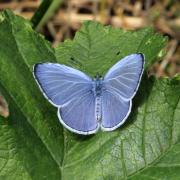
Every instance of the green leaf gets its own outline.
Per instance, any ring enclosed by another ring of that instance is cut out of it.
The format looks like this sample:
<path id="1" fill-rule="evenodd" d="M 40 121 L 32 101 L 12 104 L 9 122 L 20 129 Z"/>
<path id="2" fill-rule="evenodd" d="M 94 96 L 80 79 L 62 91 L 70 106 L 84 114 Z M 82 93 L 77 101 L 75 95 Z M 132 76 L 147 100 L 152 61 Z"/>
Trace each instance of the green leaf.
<path id="1" fill-rule="evenodd" d="M 166 179 L 177 180 L 180 176 L 180 170 L 179 172 L 180 164 L 180 144 L 178 141 L 178 143 L 174 145 L 170 148 L 164 153 L 160 156 L 156 162 L 152 164 L 143 171 L 141 171 L 135 175 L 130 178 L 132 180 L 137 180 L 142 179 L 140 180 L 153 179 Z"/>
<path id="2" fill-rule="evenodd" d="M 68 40 L 64 43 L 59 45 L 56 50 L 56 55 L 60 62 L 83 70 L 93 76 L 98 72 L 103 74 L 116 62 L 125 56 L 134 53 L 140 53 L 140 52 L 144 54 L 146 59 L 146 67 L 150 66 L 154 62 L 164 46 L 167 40 L 167 39 L 157 34 L 154 34 L 153 30 L 150 28 L 132 32 L 119 29 L 115 29 L 110 26 L 105 27 L 97 22 L 86 21 L 80 30 L 77 32 L 73 41 Z"/>
<path id="3" fill-rule="evenodd" d="M 122 127 L 115 131 L 111 132 L 100 132 L 95 135 L 89 136 L 82 136 L 73 134 L 62 128 L 56 115 L 57 109 L 53 107 L 48 103 L 40 92 L 32 76 L 32 67 L 34 63 L 51 61 L 52 62 L 59 62 L 80 69 L 93 76 L 96 72 L 105 73 L 109 67 L 125 55 L 136 52 L 141 52 L 145 54 L 146 58 L 146 67 L 149 67 L 157 58 L 162 51 L 166 41 L 162 36 L 153 33 L 152 29 L 146 29 L 135 32 L 127 32 L 109 27 L 104 27 L 98 23 L 94 22 L 86 22 L 78 32 L 73 41 L 69 40 L 59 45 L 54 51 L 48 42 L 41 36 L 32 30 L 30 23 L 19 17 L 15 16 L 9 11 L 4 11 L 0 16 L 0 90 L 5 97 L 9 105 L 10 115 L 8 119 L 0 118 L 0 179 L 15 179 L 19 180 L 34 179 L 50 179 L 54 180 L 61 179 L 66 180 L 73 179 L 78 180 L 113 179 L 177 179 L 179 173 L 178 168 L 180 164 L 180 157 L 179 159 L 180 148 L 179 144 L 180 138 L 180 123 L 179 119 L 180 115 L 180 79 L 177 77 L 172 79 L 164 78 L 160 79 L 148 78 L 144 75 L 140 88 L 136 96 L 133 100 L 133 107 L 132 112 L 126 123 Z"/>

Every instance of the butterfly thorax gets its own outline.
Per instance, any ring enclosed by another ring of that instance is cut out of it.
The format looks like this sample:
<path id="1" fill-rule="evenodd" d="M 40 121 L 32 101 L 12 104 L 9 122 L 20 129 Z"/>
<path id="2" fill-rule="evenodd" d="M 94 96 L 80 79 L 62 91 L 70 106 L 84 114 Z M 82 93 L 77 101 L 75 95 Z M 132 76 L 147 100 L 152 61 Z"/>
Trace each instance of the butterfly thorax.
<path id="1" fill-rule="evenodd" d="M 95 81 L 95 95 L 97 96 L 101 96 L 102 88 L 102 80 L 101 76 L 100 76 L 97 74 L 94 81 Z"/>

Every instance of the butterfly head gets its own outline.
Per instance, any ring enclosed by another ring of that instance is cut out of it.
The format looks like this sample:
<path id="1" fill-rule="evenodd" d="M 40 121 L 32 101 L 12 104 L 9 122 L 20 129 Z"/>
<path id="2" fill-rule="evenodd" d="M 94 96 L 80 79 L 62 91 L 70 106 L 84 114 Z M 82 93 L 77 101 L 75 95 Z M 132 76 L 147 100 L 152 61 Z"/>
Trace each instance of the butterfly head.
<path id="1" fill-rule="evenodd" d="M 95 80 L 101 80 L 102 78 L 102 77 L 97 71 L 95 78 Z"/>

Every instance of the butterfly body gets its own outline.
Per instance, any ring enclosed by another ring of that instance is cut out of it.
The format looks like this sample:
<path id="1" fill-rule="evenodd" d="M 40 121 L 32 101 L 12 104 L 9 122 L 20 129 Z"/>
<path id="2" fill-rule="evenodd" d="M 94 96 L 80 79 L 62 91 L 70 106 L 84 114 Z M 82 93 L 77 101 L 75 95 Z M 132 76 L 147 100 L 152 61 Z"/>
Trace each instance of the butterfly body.
<path id="1" fill-rule="evenodd" d="M 93 79 L 84 73 L 80 71 L 67 66 L 55 63 L 48 63 L 36 64 L 34 67 L 34 77 L 44 95 L 49 101 L 52 104 L 58 108 L 58 116 L 61 123 L 68 129 L 73 132 L 86 135 L 96 133 L 100 127 L 104 131 L 110 131 L 114 130 L 123 124 L 131 112 L 132 99 L 136 93 L 139 86 L 144 67 L 144 56 L 141 54 L 132 54 L 125 57 L 110 68 L 103 78 L 98 73 L 94 79 Z"/>
<path id="2" fill-rule="evenodd" d="M 95 117 L 98 122 L 101 121 L 101 115 L 102 117 L 101 109 L 102 111 L 101 106 L 101 102 L 102 104 L 101 100 L 102 96 L 103 84 L 103 80 L 99 74 L 97 72 L 95 79 L 93 81 L 94 86 L 93 90 L 95 98 Z"/>

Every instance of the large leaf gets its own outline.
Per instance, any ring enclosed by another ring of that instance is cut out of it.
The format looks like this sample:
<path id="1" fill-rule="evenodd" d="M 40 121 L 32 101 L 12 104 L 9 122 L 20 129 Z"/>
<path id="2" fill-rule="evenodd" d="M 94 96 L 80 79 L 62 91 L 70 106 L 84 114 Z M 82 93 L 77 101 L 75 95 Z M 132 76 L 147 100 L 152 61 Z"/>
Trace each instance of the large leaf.
<path id="1" fill-rule="evenodd" d="M 44 98 L 34 81 L 32 74 L 32 67 L 34 63 L 47 61 L 64 63 L 70 66 L 78 68 L 93 76 L 97 71 L 103 74 L 108 68 L 122 57 L 128 54 L 136 52 L 141 52 L 145 54 L 146 58 L 146 67 L 153 63 L 157 56 L 161 55 L 166 40 L 161 36 L 153 33 L 152 29 L 147 29 L 135 32 L 127 32 L 109 27 L 104 27 L 96 22 L 86 22 L 81 29 L 76 35 L 73 41 L 68 40 L 64 43 L 59 45 L 54 54 L 54 50 L 50 46 L 50 44 L 39 35 L 33 31 L 29 23 L 23 19 L 13 15 L 10 11 L 4 11 L 0 16 L 0 90 L 8 101 L 10 110 L 10 117 L 7 119 L 0 117 L 0 179 L 50 179 L 54 180 L 61 179 L 66 180 L 73 179 L 77 180 L 110 179 L 124 179 L 128 178 L 133 179 L 176 179 L 180 174 L 178 170 L 180 163 L 180 159 L 179 155 L 180 151 L 179 141 L 180 137 L 179 125 L 180 109 L 180 81 L 178 77 L 171 80 L 166 78 L 158 80 L 154 78 L 148 79 L 145 74 L 137 95 L 133 101 L 133 109 L 131 114 L 124 126 L 113 132 L 100 132 L 95 135 L 87 137 L 73 134 L 62 128 L 56 115 L 56 108 L 52 107 Z"/>

